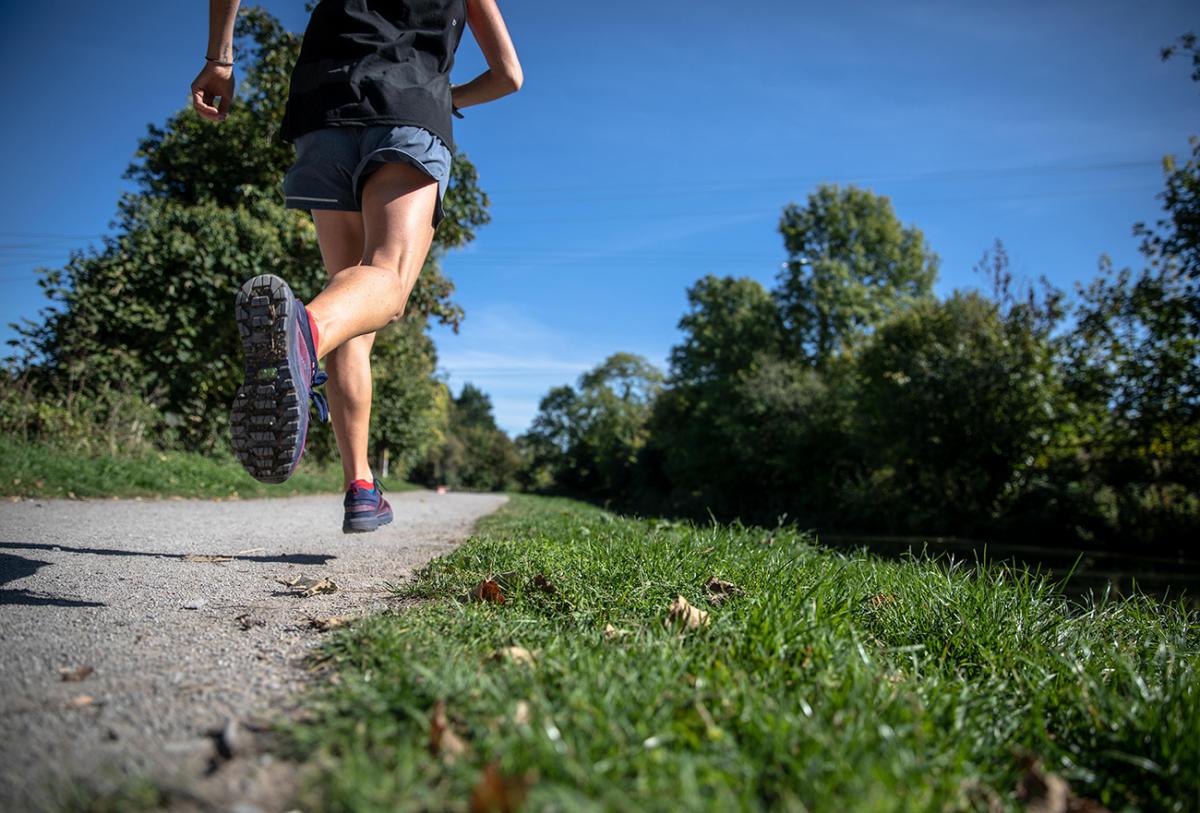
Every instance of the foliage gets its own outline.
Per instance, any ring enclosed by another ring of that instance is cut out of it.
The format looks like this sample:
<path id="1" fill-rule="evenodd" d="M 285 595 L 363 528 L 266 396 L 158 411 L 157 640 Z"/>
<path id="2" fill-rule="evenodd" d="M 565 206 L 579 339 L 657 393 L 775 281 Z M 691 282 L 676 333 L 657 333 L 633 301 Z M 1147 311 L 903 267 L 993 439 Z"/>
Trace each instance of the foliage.
<path id="1" fill-rule="evenodd" d="M 515 444 L 496 424 L 490 397 L 476 386 L 466 383 L 457 398 L 449 398 L 447 428 L 439 443 L 432 444 L 425 459 L 416 471 L 416 479 L 430 486 L 443 485 L 471 490 L 488 491 L 505 490 L 514 486 L 520 461 Z"/>
<path id="2" fill-rule="evenodd" d="M 340 492 L 342 478 L 341 467 L 335 464 L 320 464 L 308 459 L 284 485 L 267 485 L 254 481 L 230 453 L 205 455 L 181 451 L 162 451 L 146 447 L 122 448 L 117 453 L 62 443 L 57 437 L 50 441 L 32 441 L 0 432 L 0 494 L 36 498 L 178 497 L 214 499 L 243 499 Z"/>
<path id="3" fill-rule="evenodd" d="M 857 359 L 857 406 L 861 414 L 860 435 L 876 496 L 874 506 L 880 520 L 903 524 L 905 530 L 920 532 L 932 528 L 950 528 L 959 533 L 986 534 L 1014 500 L 1051 441 L 1059 390 L 1050 344 L 1016 319 L 1002 317 L 997 304 L 977 294 L 956 294 L 944 301 L 923 303 L 880 328 Z M 879 507 L 880 495 L 888 502 Z"/>
<path id="4" fill-rule="evenodd" d="M 920 558 L 897 562 L 824 551 L 790 525 L 772 529 L 619 518 L 580 504 L 518 495 L 470 541 L 433 565 L 403 595 L 421 600 L 403 612 L 364 620 L 330 638 L 323 654 L 339 678 L 311 696 L 286 740 L 316 771 L 304 808 L 348 810 L 466 810 L 488 764 L 527 796 L 522 810 L 770 810 L 869 811 L 1034 809 L 1034 800 L 1017 798 L 1030 755 L 1071 784 L 1073 810 L 1091 800 L 1115 811 L 1190 811 L 1200 792 L 1200 703 L 1196 614 L 1141 598 L 1073 604 L 1041 575 L 992 566 L 969 569 Z M 676 595 L 709 612 L 712 624 L 684 635 L 663 625 Z M 456 760 L 431 745 L 430 731 L 439 701 L 449 730 L 465 745 Z M 472 587 L 493 576 L 504 581 L 504 604 L 460 601 Z M 741 591 L 712 607 L 704 584 L 715 574 Z M 533 654 L 524 662 L 497 656 L 514 645 Z"/>
<path id="5" fill-rule="evenodd" d="M 640 453 L 648 439 L 648 423 L 651 407 L 661 388 L 663 375 L 643 357 L 626 353 L 616 353 L 579 378 L 578 390 L 568 386 L 555 388 L 539 403 L 539 412 L 521 442 L 528 456 L 523 480 L 528 484 L 537 483 L 544 472 L 561 487 L 613 497 L 629 496 L 635 488 L 634 475 Z"/>
<path id="6" fill-rule="evenodd" d="M 822 185 L 809 195 L 805 208 L 790 203 L 784 208 L 779 227 L 789 259 L 780 276 L 776 295 L 789 341 L 796 353 L 819 368 L 889 316 L 929 296 L 939 263 L 918 229 L 901 225 L 888 199 L 857 188 Z"/>
<path id="7" fill-rule="evenodd" d="M 444 385 L 434 377 L 436 358 L 435 349 L 420 320 L 405 318 L 378 333 L 372 353 L 373 399 L 372 407 L 371 446 L 379 457 L 386 453 L 390 460 L 391 478 L 405 478 L 435 447 L 446 431 L 449 417 Z"/>

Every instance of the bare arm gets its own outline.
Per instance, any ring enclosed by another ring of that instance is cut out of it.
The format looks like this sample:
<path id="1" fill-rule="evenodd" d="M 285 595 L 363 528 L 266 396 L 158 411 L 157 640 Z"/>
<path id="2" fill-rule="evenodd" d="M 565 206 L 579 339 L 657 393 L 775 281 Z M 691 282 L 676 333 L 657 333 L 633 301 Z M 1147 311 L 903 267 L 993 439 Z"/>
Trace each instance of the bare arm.
<path id="1" fill-rule="evenodd" d="M 505 23 L 495 0 L 467 0 L 467 22 L 489 66 L 487 70 L 469 82 L 452 88 L 453 105 L 457 108 L 463 108 L 488 102 L 518 91 L 523 83 L 523 72 Z"/>
<path id="2" fill-rule="evenodd" d="M 232 64 L 234 27 L 240 0 L 209 0 L 209 35 L 206 55 L 211 61 L 206 61 L 205 66 L 192 84 L 191 88 L 193 108 L 203 117 L 213 121 L 221 121 L 226 118 L 235 87 Z"/>

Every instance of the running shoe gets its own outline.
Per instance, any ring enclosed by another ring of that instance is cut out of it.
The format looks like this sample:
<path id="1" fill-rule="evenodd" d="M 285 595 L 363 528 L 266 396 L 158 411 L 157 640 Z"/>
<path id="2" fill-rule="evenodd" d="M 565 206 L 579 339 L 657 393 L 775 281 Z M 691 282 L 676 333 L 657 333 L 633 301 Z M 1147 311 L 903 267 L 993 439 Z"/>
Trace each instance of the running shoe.
<path id="1" fill-rule="evenodd" d="M 315 406 L 320 420 L 328 421 L 328 404 L 316 388 L 325 382 L 327 376 L 319 368 L 309 320 L 304 307 L 283 280 L 273 275 L 259 275 L 246 282 L 238 292 L 235 305 L 235 315 L 245 354 L 245 381 L 238 389 L 231 415 L 231 433 L 234 452 L 251 476 L 264 483 L 282 483 L 292 475 L 304 450 L 309 422 L 309 403 Z"/>
<path id="2" fill-rule="evenodd" d="M 347 491 L 344 500 L 345 510 L 343 528 L 344 533 L 353 533 L 374 531 L 381 526 L 393 521 L 393 513 L 391 507 L 382 495 L 383 489 L 378 480 L 373 481 L 372 487 L 368 488 L 365 480 L 355 480 Z"/>

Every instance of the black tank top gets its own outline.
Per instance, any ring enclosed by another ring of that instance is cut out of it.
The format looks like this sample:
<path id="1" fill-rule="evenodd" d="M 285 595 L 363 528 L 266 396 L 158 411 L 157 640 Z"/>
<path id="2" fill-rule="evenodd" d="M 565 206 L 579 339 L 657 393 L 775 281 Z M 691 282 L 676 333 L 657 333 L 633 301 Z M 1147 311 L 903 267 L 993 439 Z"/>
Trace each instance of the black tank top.
<path id="1" fill-rule="evenodd" d="M 313 10 L 292 76 L 281 135 L 286 142 L 312 130 L 333 126 L 416 125 L 433 132 L 453 151 L 452 112 L 449 75 L 466 20 L 466 0 L 322 0 Z"/>

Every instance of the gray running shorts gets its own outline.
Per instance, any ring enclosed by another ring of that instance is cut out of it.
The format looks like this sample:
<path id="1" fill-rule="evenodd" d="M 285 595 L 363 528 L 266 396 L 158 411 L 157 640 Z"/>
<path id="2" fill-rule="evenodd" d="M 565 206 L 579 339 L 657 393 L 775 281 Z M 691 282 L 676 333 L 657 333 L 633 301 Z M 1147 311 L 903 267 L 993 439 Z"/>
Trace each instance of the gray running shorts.
<path id="1" fill-rule="evenodd" d="M 435 135 L 419 126 L 349 126 L 322 128 L 295 138 L 296 158 L 285 177 L 283 186 L 287 209 L 360 211 L 363 185 L 372 172 L 385 163 L 406 162 L 426 173 L 438 183 L 438 195 L 433 220 L 435 229 L 444 217 L 442 202 L 449 182 L 452 156 L 445 144 Z"/>

